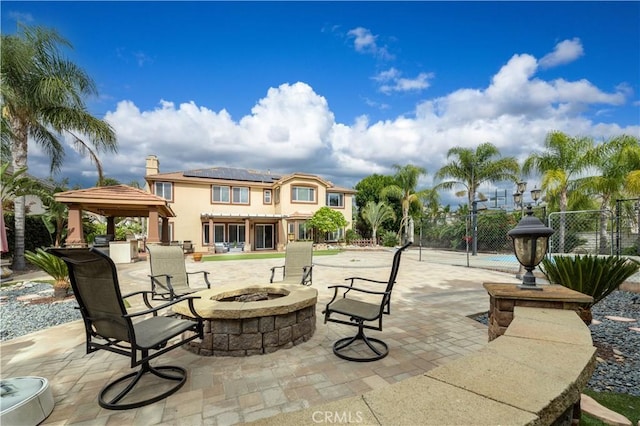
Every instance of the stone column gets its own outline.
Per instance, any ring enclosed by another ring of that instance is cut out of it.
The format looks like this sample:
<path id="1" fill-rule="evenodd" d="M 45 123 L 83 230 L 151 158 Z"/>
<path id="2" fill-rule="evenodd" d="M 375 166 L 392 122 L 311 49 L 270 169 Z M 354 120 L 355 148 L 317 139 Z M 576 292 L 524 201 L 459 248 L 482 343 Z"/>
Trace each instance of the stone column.
<path id="1" fill-rule="evenodd" d="M 594 302 L 592 297 L 559 285 L 541 285 L 542 290 L 531 290 L 519 288 L 517 284 L 495 283 L 482 283 L 490 296 L 489 321 L 489 342 L 504 334 L 507 328 L 513 319 L 514 306 L 572 310 L 579 312 L 582 305 Z"/>
<path id="2" fill-rule="evenodd" d="M 82 210 L 80 205 L 75 204 L 71 204 L 68 208 L 68 232 L 66 242 L 66 246 L 71 247 L 82 247 L 86 246 L 83 233 L 82 216 Z"/>
<path id="3" fill-rule="evenodd" d="M 160 243 L 160 238 L 158 225 L 159 221 L 159 216 L 158 211 L 154 208 L 150 207 L 149 212 L 149 217 L 147 229 L 147 243 Z"/>

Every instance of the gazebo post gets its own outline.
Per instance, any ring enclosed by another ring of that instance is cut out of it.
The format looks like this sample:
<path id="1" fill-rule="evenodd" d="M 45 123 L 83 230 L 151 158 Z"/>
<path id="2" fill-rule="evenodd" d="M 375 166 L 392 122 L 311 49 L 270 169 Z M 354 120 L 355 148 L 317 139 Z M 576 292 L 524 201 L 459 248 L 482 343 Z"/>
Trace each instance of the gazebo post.
<path id="1" fill-rule="evenodd" d="M 160 243 L 160 237 L 158 225 L 159 219 L 159 215 L 157 209 L 153 208 L 149 208 L 149 217 L 147 229 L 147 243 Z"/>
<path id="2" fill-rule="evenodd" d="M 113 216 L 109 216 L 105 219 L 107 219 L 106 234 L 114 235 L 115 238 L 115 235 L 116 230 L 115 227 L 115 217 Z"/>
<path id="3" fill-rule="evenodd" d="M 161 242 L 168 245 L 170 243 L 169 228 L 169 221 L 167 217 L 162 217 L 162 223 L 161 227 L 162 229 Z"/>
<path id="4" fill-rule="evenodd" d="M 71 247 L 76 246 L 85 246 L 85 242 L 83 233 L 82 214 L 82 210 L 80 205 L 76 204 L 71 204 L 68 208 L 68 233 L 66 241 L 66 245 Z"/>

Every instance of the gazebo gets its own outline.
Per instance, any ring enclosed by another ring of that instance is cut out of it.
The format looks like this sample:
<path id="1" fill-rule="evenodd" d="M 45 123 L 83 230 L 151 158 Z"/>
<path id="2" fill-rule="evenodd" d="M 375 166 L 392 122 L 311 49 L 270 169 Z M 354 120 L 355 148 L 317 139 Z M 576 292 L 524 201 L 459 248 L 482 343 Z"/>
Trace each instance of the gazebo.
<path id="1" fill-rule="evenodd" d="M 114 185 L 61 192 L 54 195 L 55 201 L 68 205 L 68 232 L 66 242 L 67 246 L 86 246 L 83 234 L 82 217 L 83 211 L 88 211 L 106 217 L 107 221 L 107 234 L 115 234 L 115 217 L 148 217 L 147 243 L 169 243 L 169 224 L 168 217 L 176 217 L 166 199 L 126 185 Z M 152 225 L 161 222 L 161 227 Z"/>

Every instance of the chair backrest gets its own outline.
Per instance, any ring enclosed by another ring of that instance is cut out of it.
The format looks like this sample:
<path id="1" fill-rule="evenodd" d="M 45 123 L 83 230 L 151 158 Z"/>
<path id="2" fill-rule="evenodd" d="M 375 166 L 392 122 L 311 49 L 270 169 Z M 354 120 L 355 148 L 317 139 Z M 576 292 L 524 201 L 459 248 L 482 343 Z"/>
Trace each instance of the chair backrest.
<path id="1" fill-rule="evenodd" d="M 399 269 L 402 252 L 413 244 L 409 242 L 403 246 L 398 249 L 394 255 L 392 263 L 392 267 L 388 283 L 386 289 L 387 292 L 391 292 L 396 281 L 397 276 Z"/>
<path id="2" fill-rule="evenodd" d="M 147 249 L 149 253 L 149 258 L 151 275 L 160 275 L 165 274 L 171 276 L 171 286 L 175 289 L 188 288 L 188 281 L 183 250 L 178 246 L 148 245 Z"/>
<path id="3" fill-rule="evenodd" d="M 285 281 L 301 281 L 304 272 L 303 267 L 308 267 L 312 265 L 313 249 L 313 242 L 299 241 L 301 242 L 289 242 L 286 247 L 284 275 Z"/>
<path id="4" fill-rule="evenodd" d="M 93 330 L 101 337 L 130 342 L 131 321 L 122 317 L 127 313 L 121 296 L 116 267 L 110 258 L 97 249 L 77 248 L 49 248 L 47 251 L 61 258 L 67 265 L 72 288 L 76 299 L 79 305 L 87 330 Z"/>

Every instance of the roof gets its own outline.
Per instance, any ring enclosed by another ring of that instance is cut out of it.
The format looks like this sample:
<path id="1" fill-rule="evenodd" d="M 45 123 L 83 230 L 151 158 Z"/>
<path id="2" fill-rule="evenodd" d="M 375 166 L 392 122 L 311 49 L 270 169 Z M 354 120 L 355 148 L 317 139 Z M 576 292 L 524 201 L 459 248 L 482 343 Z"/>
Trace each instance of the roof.
<path id="1" fill-rule="evenodd" d="M 61 192 L 54 194 L 55 200 L 60 203 L 81 205 L 82 210 L 89 211 L 104 216 L 131 217 L 147 217 L 151 208 L 157 209 L 161 217 L 175 217 L 175 214 L 170 207 L 166 199 L 149 193 L 145 191 L 125 185 L 114 185 Z"/>

